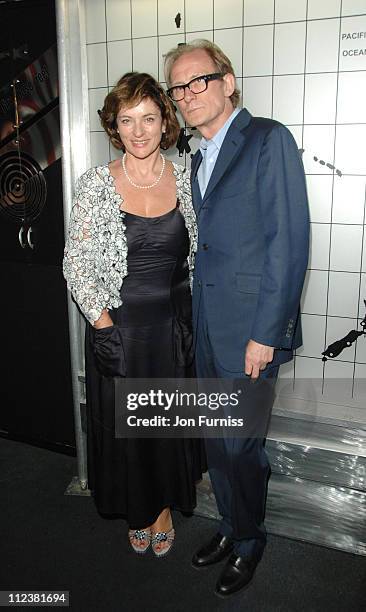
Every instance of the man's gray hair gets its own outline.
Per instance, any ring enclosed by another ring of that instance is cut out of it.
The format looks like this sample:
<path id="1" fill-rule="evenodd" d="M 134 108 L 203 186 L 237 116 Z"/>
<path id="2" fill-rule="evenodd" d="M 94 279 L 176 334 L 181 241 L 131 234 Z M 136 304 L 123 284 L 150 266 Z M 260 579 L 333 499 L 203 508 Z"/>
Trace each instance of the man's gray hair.
<path id="1" fill-rule="evenodd" d="M 170 78 L 173 65 L 181 56 L 188 54 L 198 49 L 205 51 L 213 61 L 217 69 L 217 71 L 223 74 L 231 74 L 235 77 L 234 71 L 231 61 L 215 43 L 204 39 L 198 39 L 188 43 L 183 43 L 179 44 L 168 52 L 164 57 L 164 63 L 165 79 L 169 88 L 171 85 L 171 80 Z M 240 92 L 236 86 L 234 91 L 230 98 L 234 108 L 238 106 L 240 99 Z"/>

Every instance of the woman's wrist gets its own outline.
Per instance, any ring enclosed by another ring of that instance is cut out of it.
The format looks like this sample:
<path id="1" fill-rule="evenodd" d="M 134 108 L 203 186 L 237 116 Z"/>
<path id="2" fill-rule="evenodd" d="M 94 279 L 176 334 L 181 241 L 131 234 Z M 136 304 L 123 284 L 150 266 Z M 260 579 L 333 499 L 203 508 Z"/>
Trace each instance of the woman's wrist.
<path id="1" fill-rule="evenodd" d="M 94 328 L 97 329 L 102 329 L 108 327 L 113 326 L 113 322 L 107 310 L 103 310 L 103 311 L 99 319 L 94 322 Z"/>

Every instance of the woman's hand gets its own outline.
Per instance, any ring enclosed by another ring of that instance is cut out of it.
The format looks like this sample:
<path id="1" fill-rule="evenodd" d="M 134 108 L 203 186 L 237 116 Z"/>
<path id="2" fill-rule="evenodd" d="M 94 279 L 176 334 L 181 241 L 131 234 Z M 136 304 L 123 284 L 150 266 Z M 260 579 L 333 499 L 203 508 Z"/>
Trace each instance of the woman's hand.
<path id="1" fill-rule="evenodd" d="M 99 373 L 106 377 L 122 377 L 126 376 L 126 366 L 123 345 L 122 332 L 119 326 L 114 324 L 107 310 L 104 309 L 99 319 L 94 322 L 93 345 L 93 349 L 95 358 L 95 363 Z"/>
<path id="2" fill-rule="evenodd" d="M 108 327 L 113 326 L 113 322 L 107 310 L 105 309 L 104 309 L 99 319 L 94 322 L 94 328 L 97 329 L 102 329 Z"/>

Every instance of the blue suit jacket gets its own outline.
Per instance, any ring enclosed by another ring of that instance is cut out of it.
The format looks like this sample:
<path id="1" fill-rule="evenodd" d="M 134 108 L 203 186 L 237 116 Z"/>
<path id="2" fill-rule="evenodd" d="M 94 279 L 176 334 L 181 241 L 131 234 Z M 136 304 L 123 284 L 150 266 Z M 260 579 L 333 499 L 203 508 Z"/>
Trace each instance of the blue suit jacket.
<path id="1" fill-rule="evenodd" d="M 193 316 L 196 329 L 200 301 L 203 296 L 210 340 L 216 357 L 223 368 L 232 372 L 243 372 L 245 348 L 250 339 L 276 348 L 272 366 L 292 359 L 293 349 L 300 346 L 302 342 L 299 306 L 308 257 L 309 231 L 309 218 L 304 171 L 297 145 L 288 129 L 276 121 L 251 116 L 244 108 L 236 117 L 228 130 L 202 201 L 197 176 L 202 154 L 198 151 L 193 158 L 191 174 L 193 201 L 197 216 L 199 235 L 193 290 Z"/>

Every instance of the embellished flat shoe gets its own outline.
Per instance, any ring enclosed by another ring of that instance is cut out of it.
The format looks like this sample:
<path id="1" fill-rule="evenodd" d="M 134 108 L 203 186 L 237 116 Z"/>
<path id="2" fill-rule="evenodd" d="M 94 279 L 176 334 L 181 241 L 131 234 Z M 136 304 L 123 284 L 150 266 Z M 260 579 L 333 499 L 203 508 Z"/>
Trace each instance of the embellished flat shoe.
<path id="1" fill-rule="evenodd" d="M 154 553 L 157 557 L 161 557 L 166 556 L 171 549 L 173 545 L 175 537 L 175 531 L 173 527 L 167 532 L 157 532 L 152 536 L 151 541 L 152 549 Z M 163 547 L 158 546 L 166 541 L 167 545 Z"/>
<path id="2" fill-rule="evenodd" d="M 128 535 L 131 546 L 136 553 L 141 554 L 145 554 L 150 545 L 151 541 L 151 529 L 138 530 L 129 530 Z M 138 542 L 138 544 L 134 543 L 134 540 Z M 139 544 L 143 541 L 143 545 Z"/>

